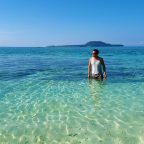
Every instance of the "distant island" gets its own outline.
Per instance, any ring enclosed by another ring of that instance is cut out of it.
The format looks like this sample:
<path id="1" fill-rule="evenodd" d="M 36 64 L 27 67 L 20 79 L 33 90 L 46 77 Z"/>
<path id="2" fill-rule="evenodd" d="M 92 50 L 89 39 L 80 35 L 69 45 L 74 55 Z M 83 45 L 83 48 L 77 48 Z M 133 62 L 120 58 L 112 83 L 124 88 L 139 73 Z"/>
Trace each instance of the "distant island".
<path id="1" fill-rule="evenodd" d="M 91 41 L 89 42 L 85 43 L 87 44 L 75 45 L 64 45 L 54 46 L 56 45 L 48 46 L 45 47 L 106 47 L 119 46 L 120 47 L 125 45 L 119 44 L 113 44 L 107 43 L 100 41 Z"/>

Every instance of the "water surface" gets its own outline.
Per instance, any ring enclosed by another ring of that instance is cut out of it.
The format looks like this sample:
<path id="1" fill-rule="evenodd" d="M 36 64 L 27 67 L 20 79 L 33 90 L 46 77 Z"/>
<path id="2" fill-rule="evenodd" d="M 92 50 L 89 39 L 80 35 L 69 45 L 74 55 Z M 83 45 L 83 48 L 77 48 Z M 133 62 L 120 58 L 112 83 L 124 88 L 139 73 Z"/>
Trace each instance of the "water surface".
<path id="1" fill-rule="evenodd" d="M 99 48 L 100 54 L 104 59 L 107 67 L 107 80 L 101 82 L 87 79 L 87 65 L 93 48 L 79 47 L 53 47 L 49 48 L 0 48 L 0 143 L 16 144 L 18 143 L 23 144 L 27 143 L 32 144 L 49 144 L 95 144 L 143 144 L 144 142 L 144 89 L 144 60 L 144 47 L 111 47 Z"/>

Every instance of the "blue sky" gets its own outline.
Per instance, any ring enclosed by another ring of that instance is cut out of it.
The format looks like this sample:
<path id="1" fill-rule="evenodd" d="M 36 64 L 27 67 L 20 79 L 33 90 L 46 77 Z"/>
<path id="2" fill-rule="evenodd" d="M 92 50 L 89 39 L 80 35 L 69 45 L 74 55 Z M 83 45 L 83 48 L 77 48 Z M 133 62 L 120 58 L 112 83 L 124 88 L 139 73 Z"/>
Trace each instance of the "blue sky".
<path id="1" fill-rule="evenodd" d="M 82 44 L 87 42 L 91 40 L 100 40 L 105 42 L 116 43 L 121 43 L 127 45 L 144 45 L 144 1 L 142 0 L 0 0 L 0 46 L 43 46 L 50 45 L 73 44 Z"/>

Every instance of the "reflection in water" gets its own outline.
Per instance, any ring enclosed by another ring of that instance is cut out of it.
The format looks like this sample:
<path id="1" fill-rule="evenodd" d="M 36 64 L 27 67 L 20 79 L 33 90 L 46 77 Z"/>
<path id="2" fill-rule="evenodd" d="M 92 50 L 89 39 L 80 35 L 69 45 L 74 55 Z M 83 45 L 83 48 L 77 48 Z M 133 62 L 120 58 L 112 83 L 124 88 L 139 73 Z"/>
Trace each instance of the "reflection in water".
<path id="1" fill-rule="evenodd" d="M 106 81 L 99 81 L 94 79 L 90 79 L 88 80 L 89 86 L 89 93 L 94 103 L 95 110 L 98 105 L 99 105 L 101 96 L 102 95 L 105 82 Z"/>
<path id="2" fill-rule="evenodd" d="M 92 80 L 89 80 L 89 86 L 90 94 L 95 97 L 98 97 L 102 91 L 104 83 L 104 81 L 98 81 L 94 79 L 90 79 Z"/>

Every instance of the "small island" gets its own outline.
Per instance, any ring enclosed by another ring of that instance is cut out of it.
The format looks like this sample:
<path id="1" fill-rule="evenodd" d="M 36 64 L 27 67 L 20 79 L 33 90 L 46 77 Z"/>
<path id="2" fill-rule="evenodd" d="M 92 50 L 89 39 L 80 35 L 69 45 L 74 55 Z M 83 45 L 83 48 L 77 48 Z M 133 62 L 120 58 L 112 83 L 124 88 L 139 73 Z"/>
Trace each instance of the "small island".
<path id="1" fill-rule="evenodd" d="M 107 43 L 100 41 L 91 41 L 87 43 L 83 46 L 97 47 L 110 46 L 110 47 L 113 46 L 125 46 L 121 44 L 113 44 Z"/>
<path id="2" fill-rule="evenodd" d="M 50 46 L 45 46 L 48 47 L 111 47 L 116 46 L 120 47 L 125 45 L 119 44 L 113 44 L 107 43 L 100 41 L 91 41 L 89 42 L 85 43 L 87 44 L 73 45 L 64 45 L 54 46 L 56 45 Z"/>

